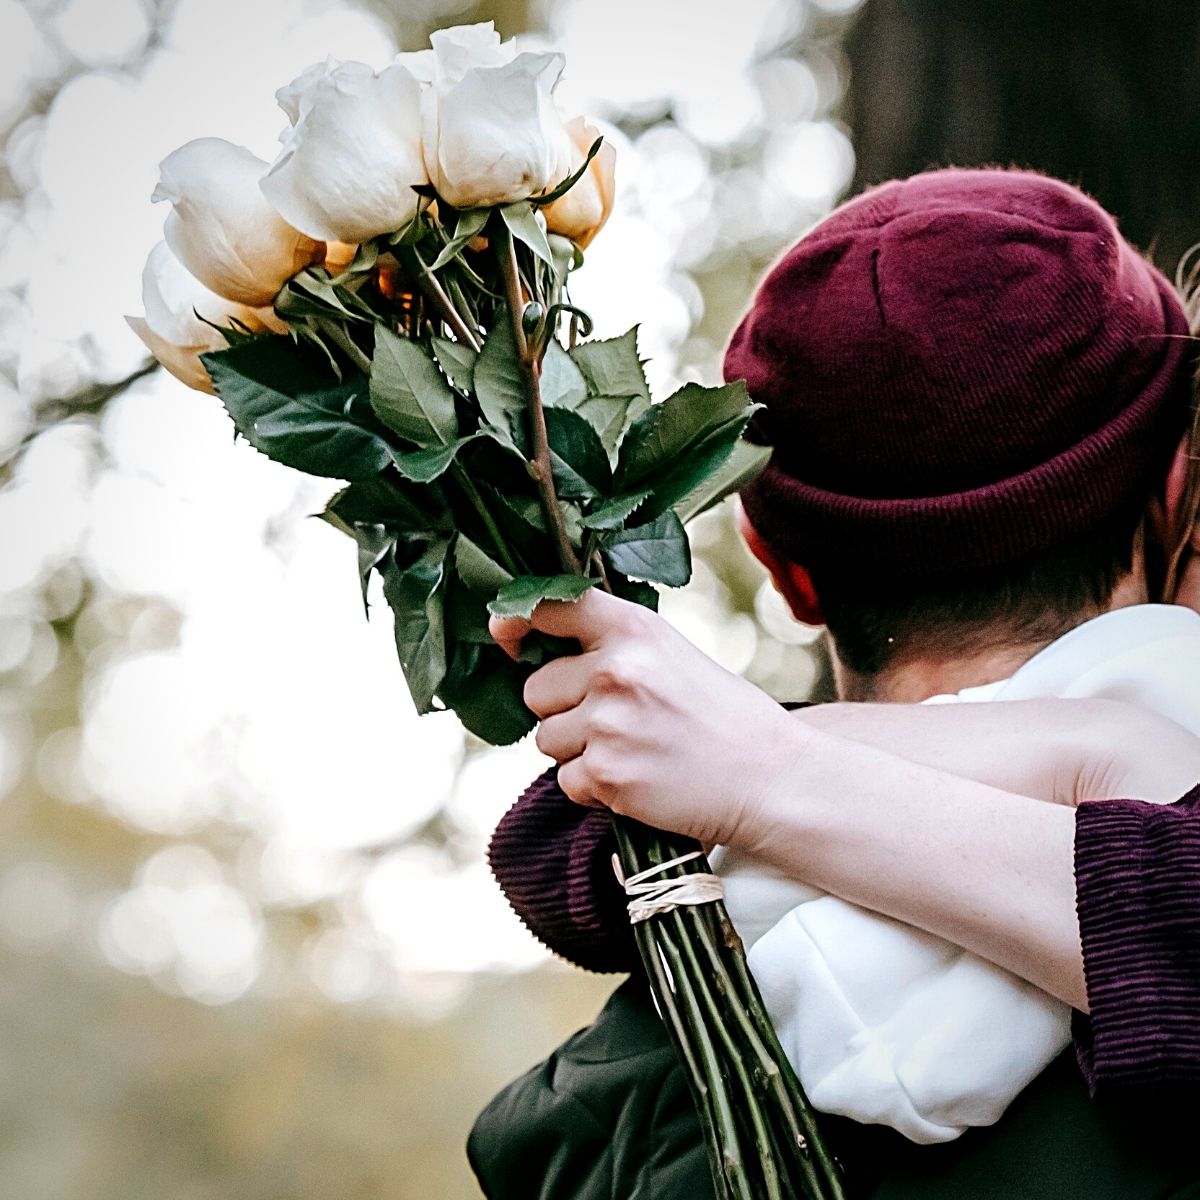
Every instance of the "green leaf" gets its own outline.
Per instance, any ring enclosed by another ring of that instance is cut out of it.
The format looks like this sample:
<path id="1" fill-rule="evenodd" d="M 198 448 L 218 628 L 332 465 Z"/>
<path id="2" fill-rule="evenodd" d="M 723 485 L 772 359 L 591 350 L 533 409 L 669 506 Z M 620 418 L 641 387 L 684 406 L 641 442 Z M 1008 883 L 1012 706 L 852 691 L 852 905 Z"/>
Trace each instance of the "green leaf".
<path id="1" fill-rule="evenodd" d="M 553 541 L 548 534 L 538 499 L 507 488 L 501 490 L 479 479 L 477 484 L 504 539 L 506 545 L 517 561 L 525 564 L 528 573 L 550 573 L 558 569 L 558 560 Z"/>
<path id="2" fill-rule="evenodd" d="M 455 565 L 459 576 L 466 587 L 473 591 L 493 595 L 513 578 L 512 574 L 481 549 L 475 542 L 460 533 L 456 538 L 454 553 Z"/>
<path id="3" fill-rule="evenodd" d="M 539 196 L 531 198 L 530 203 L 539 206 L 551 203 L 564 194 L 583 176 L 592 160 L 599 151 L 603 143 L 603 137 L 597 137 L 593 142 L 582 164 L 572 173 L 566 177 L 550 191 Z"/>
<path id="4" fill-rule="evenodd" d="M 529 618 L 539 602 L 545 599 L 575 601 L 593 586 L 597 580 L 574 575 L 561 574 L 552 576 L 518 576 L 501 588 L 495 599 L 488 604 L 488 610 L 496 616 Z"/>
<path id="5" fill-rule="evenodd" d="M 613 498 L 593 509 L 581 522 L 584 527 L 595 530 L 606 530 L 619 528 L 630 514 L 650 496 L 651 492 L 647 489 Z"/>
<path id="6" fill-rule="evenodd" d="M 641 482 L 652 492 L 639 513 L 647 520 L 672 508 L 686 497 L 703 489 L 706 481 L 716 473 L 720 473 L 729 459 L 748 418 L 738 418 L 723 426 L 693 447 L 676 461 Z"/>
<path id="7" fill-rule="evenodd" d="M 437 478 L 446 471 L 463 446 L 483 435 L 477 432 L 457 439 L 447 445 L 405 453 L 393 452 L 392 459 L 396 468 L 405 478 L 418 483 L 427 483 Z"/>
<path id="8" fill-rule="evenodd" d="M 638 355 L 637 346 L 638 326 L 635 326 L 617 338 L 581 342 L 569 353 L 584 375 L 590 396 L 640 396 L 648 405 L 651 399 L 641 360 Z"/>
<path id="9" fill-rule="evenodd" d="M 534 215 L 534 209 L 528 201 L 520 201 L 515 203 L 501 206 L 499 210 L 501 217 L 515 239 L 528 246 L 533 253 L 553 269 L 554 263 L 553 256 L 544 230 Z"/>
<path id="10" fill-rule="evenodd" d="M 325 509 L 347 524 L 382 524 L 391 529 L 412 532 L 438 531 L 446 528 L 447 514 L 433 501 L 436 497 L 432 489 L 414 488 L 402 481 L 385 476 L 357 481 L 335 495 Z"/>
<path id="11" fill-rule="evenodd" d="M 500 440 L 512 444 L 509 414 L 525 414 L 526 396 L 511 325 L 505 309 L 498 308 L 495 324 L 487 337 L 474 368 L 473 385 L 485 420 L 495 431 Z"/>
<path id="12" fill-rule="evenodd" d="M 392 557 L 384 560 L 383 569 L 385 598 L 395 617 L 395 638 L 398 655 L 417 711 L 422 714 L 436 710 L 432 701 L 447 671 L 443 597 L 444 563 L 447 551 L 447 542 L 434 543 L 410 568 L 400 571 Z"/>
<path id="13" fill-rule="evenodd" d="M 370 573 L 395 546 L 395 538 L 381 525 L 369 525 L 359 524 L 351 528 L 357 545 L 358 555 L 358 566 L 364 610 L 369 614 L 367 599 Z"/>
<path id="14" fill-rule="evenodd" d="M 373 322 L 378 315 L 370 305 L 342 283 L 335 283 L 325 269 L 310 267 L 293 276 L 282 289 L 286 296 L 306 295 L 310 302 L 315 301 L 327 312 L 331 310 L 345 317 L 353 320 Z"/>
<path id="15" fill-rule="evenodd" d="M 560 499 L 559 506 L 563 521 L 564 529 L 571 543 L 578 549 L 584 535 L 582 520 L 583 514 L 582 509 L 578 503 L 565 499 Z"/>
<path id="16" fill-rule="evenodd" d="M 458 256 L 472 239 L 482 231 L 487 222 L 491 210 L 487 208 L 478 208 L 460 211 L 454 235 L 444 247 L 427 270 L 432 271 L 439 270 Z"/>
<path id="17" fill-rule="evenodd" d="M 371 240 L 359 244 L 353 258 L 339 274 L 331 276 L 330 282 L 336 286 L 346 283 L 358 275 L 371 272 L 377 262 L 379 251 L 378 244 Z"/>
<path id="18" fill-rule="evenodd" d="M 554 481 L 559 497 L 570 499 L 595 499 L 609 495 L 612 486 L 611 468 L 606 451 L 597 434 L 587 422 L 575 413 L 564 409 L 547 408 L 544 412 Z"/>
<path id="19" fill-rule="evenodd" d="M 321 328 L 324 318 L 310 317 L 296 318 L 289 323 L 288 333 L 294 342 L 298 343 L 303 340 L 320 351 L 332 373 L 340 383 L 344 378 L 343 370 L 326 340 L 322 335 Z"/>
<path id="20" fill-rule="evenodd" d="M 683 586 L 691 576 L 690 546 L 681 521 L 673 511 L 669 510 L 650 522 L 632 529 L 618 531 L 604 538 L 604 553 L 608 562 L 624 575 L 640 580 L 657 582 L 672 586 Z"/>
<path id="21" fill-rule="evenodd" d="M 629 579 L 614 569 L 609 571 L 609 581 L 614 593 L 619 597 L 641 605 L 655 611 L 659 608 L 659 592 L 651 584 Z"/>
<path id="22" fill-rule="evenodd" d="M 728 458 L 717 470 L 674 505 L 674 510 L 685 524 L 733 492 L 738 491 L 760 473 L 771 457 L 771 448 L 740 440 L 733 445 Z"/>
<path id="23" fill-rule="evenodd" d="M 432 339 L 433 350 L 439 364 L 454 386 L 464 392 L 470 393 L 473 389 L 473 374 L 478 352 L 464 344 L 435 335 Z"/>
<path id="24" fill-rule="evenodd" d="M 621 446 L 617 475 L 618 488 L 630 490 L 653 473 L 670 467 L 712 435 L 739 421 L 744 424 L 756 408 L 749 400 L 744 381 L 739 380 L 716 388 L 708 388 L 689 382 L 659 405 L 651 406 L 631 426 Z"/>
<path id="25" fill-rule="evenodd" d="M 349 480 L 363 479 L 380 473 L 389 459 L 389 446 L 376 428 L 367 400 L 367 379 L 359 375 L 339 383 L 330 380 L 327 366 L 311 348 L 293 343 L 286 335 L 262 337 L 234 348 L 204 353 L 200 357 L 239 433 L 258 450 L 274 460 L 310 474 Z"/>
<path id="26" fill-rule="evenodd" d="M 589 422 L 599 435 L 612 463 L 616 463 L 618 446 L 627 427 L 649 407 L 649 402 L 638 396 L 590 396 L 573 410 Z"/>
<path id="27" fill-rule="evenodd" d="M 517 741 L 536 726 L 537 719 L 524 704 L 523 695 L 524 683 L 530 673 L 530 667 L 512 661 L 497 645 L 462 644 L 455 646 L 450 665 L 440 693 L 444 701 L 459 717 L 465 727 L 476 736 L 493 745 L 508 745 Z"/>
<path id="28" fill-rule="evenodd" d="M 588 394 L 584 377 L 580 370 L 556 339 L 551 338 L 547 344 L 541 367 L 540 390 L 543 405 L 548 408 L 552 407 L 574 409 L 586 400 Z"/>
<path id="29" fill-rule="evenodd" d="M 461 643 L 470 643 L 484 645 L 495 645 L 488 628 L 489 616 L 486 606 L 490 594 L 475 592 L 468 588 L 457 573 L 448 569 L 446 581 L 445 610 L 445 624 L 448 654 L 452 653 L 452 647 Z"/>
<path id="30" fill-rule="evenodd" d="M 381 324 L 375 327 L 375 348 L 370 381 L 371 404 L 379 418 L 398 435 L 422 447 L 449 443 L 457 437 L 458 429 L 453 392 L 432 359 L 417 343 L 397 335 Z"/>
<path id="31" fill-rule="evenodd" d="M 504 506 L 515 514 L 525 525 L 543 534 L 548 532 L 549 527 L 539 498 L 532 496 L 506 494 L 500 496 Z"/>

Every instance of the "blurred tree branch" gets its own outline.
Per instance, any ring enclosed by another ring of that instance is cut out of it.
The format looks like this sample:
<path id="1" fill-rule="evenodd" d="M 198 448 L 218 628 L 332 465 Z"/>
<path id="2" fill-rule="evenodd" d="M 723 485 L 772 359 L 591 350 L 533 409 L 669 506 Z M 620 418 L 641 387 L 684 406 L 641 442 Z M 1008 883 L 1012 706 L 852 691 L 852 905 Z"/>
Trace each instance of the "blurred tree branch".
<path id="1" fill-rule="evenodd" d="M 19 442 L 0 466 L 0 486 L 5 483 L 27 447 L 43 432 L 55 426 L 74 419 L 99 417 L 110 402 L 125 392 L 136 382 L 160 369 L 157 361 L 151 358 L 131 373 L 114 381 L 91 382 L 72 394 L 43 401 L 37 407 L 32 421 Z"/>

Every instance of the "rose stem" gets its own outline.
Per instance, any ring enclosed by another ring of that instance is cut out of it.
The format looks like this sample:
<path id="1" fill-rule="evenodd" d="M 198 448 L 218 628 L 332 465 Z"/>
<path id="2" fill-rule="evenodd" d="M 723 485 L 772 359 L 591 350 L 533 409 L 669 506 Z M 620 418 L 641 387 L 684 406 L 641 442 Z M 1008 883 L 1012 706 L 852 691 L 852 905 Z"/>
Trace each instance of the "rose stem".
<path id="1" fill-rule="evenodd" d="M 372 363 L 370 358 L 360 349 L 347 332 L 337 322 L 331 321 L 325 325 L 325 332 L 355 363 L 364 373 L 369 375 Z"/>
<path id="2" fill-rule="evenodd" d="M 536 348 L 530 347 L 522 323 L 523 303 L 521 297 L 519 271 L 512 232 L 497 219 L 495 237 L 499 259 L 505 282 L 507 302 L 521 372 L 526 384 L 527 406 L 534 446 L 534 458 L 528 462 L 539 489 L 543 509 L 554 533 L 560 563 L 564 572 L 577 575 L 584 573 L 567 532 L 554 486 L 547 432 L 540 391 L 540 364 Z"/>
<path id="3" fill-rule="evenodd" d="M 651 992 L 658 1004 L 659 1014 L 684 1065 L 684 1072 L 704 1134 L 704 1140 L 714 1184 L 719 1188 L 725 1200 L 732 1200 L 717 1150 L 718 1138 L 712 1104 L 713 1096 L 689 1041 L 674 991 L 669 981 L 649 922 L 639 922 L 632 927 L 647 974 Z M 640 859 L 634 833 L 646 834 L 643 826 L 614 814 L 613 823 L 623 868 L 627 876 L 637 874 L 646 864 Z"/>
<path id="4" fill-rule="evenodd" d="M 709 986 L 700 966 L 693 943 L 681 912 L 677 910 L 666 915 L 673 927 L 686 962 L 686 968 L 697 985 L 697 990 L 708 1012 L 710 1025 L 715 1029 L 724 1048 L 727 1061 L 732 1064 L 744 1094 L 744 1104 L 747 1111 L 757 1147 L 767 1200 L 783 1200 L 772 1143 L 756 1091 L 721 1011 L 721 1006 Z M 715 979 L 717 990 L 729 1005 L 736 1009 L 735 998 L 727 990 L 719 974 Z M 707 938 L 701 936 L 700 940 L 707 943 Z M 705 946 L 711 952 L 713 947 Z"/>
<path id="5" fill-rule="evenodd" d="M 748 1200 L 762 1200 L 750 1190 L 732 1107 L 713 1041 L 705 1022 L 699 1003 L 691 986 L 685 986 L 680 989 L 693 1035 L 696 1039 L 709 1084 L 713 1091 L 719 1132 L 721 1137 L 721 1156 L 722 1166 L 735 1194 Z M 661 925 L 657 932 L 677 987 L 684 980 L 692 981 L 686 974 L 682 954 Z"/>
<path id="6" fill-rule="evenodd" d="M 756 1061 L 756 1074 L 760 1077 L 765 1092 L 776 1102 L 788 1132 L 792 1159 L 797 1162 L 812 1196 L 825 1196 L 820 1175 L 815 1169 L 809 1148 L 813 1141 L 802 1132 L 795 1101 L 787 1086 L 785 1076 L 789 1069 L 780 1049 L 773 1051 L 765 1045 L 749 1015 L 756 1003 L 761 1004 L 757 996 L 741 996 L 722 958 L 715 948 L 711 927 L 706 931 L 703 916 L 692 907 L 687 914 L 698 941 L 703 945 L 712 978 L 719 991 L 728 998 L 728 1007 Z M 737 961 L 741 951 L 729 946 L 731 958 Z"/>
<path id="7" fill-rule="evenodd" d="M 455 308 L 435 275 L 424 262 L 416 248 L 411 248 L 407 253 L 415 263 L 417 268 L 413 273 L 420 288 L 436 309 L 444 322 L 454 333 L 458 340 L 477 351 L 481 348 L 480 343 Z"/>
<path id="8" fill-rule="evenodd" d="M 785 1114 L 793 1108 L 802 1128 L 807 1147 L 826 1178 L 827 1189 L 825 1195 L 831 1200 L 844 1200 L 845 1192 L 840 1172 L 820 1133 L 814 1113 L 783 1051 L 776 1032 L 767 1015 L 743 954 L 733 948 L 740 945 L 740 940 L 723 906 L 714 905 L 711 920 L 718 926 L 723 942 L 730 950 L 730 958 L 741 993 L 745 1010 L 749 1012 L 762 1039 L 771 1054 L 780 1065 L 782 1087 L 791 1098 L 792 1104 L 784 1107 Z"/>
<path id="9" fill-rule="evenodd" d="M 451 474 L 460 486 L 482 521 L 505 569 L 514 576 L 524 573 L 514 559 L 495 520 L 471 478 L 456 461 L 451 466 Z"/>

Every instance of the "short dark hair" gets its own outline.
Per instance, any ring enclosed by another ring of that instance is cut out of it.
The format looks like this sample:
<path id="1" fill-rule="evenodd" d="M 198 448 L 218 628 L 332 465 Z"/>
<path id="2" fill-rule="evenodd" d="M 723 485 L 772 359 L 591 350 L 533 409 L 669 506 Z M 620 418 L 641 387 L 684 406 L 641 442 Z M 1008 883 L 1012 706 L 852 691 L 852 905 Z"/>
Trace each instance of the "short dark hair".
<path id="1" fill-rule="evenodd" d="M 813 580 L 827 625 L 843 664 L 859 675 L 875 675 L 913 649 L 941 640 L 955 648 L 956 655 L 1015 644 L 1047 644 L 1106 608 L 1119 581 L 1132 568 L 1133 548 L 1145 505 L 1128 506 L 1087 531 L 1013 563 L 964 575 L 896 585 L 877 577 L 848 577 L 839 572 L 814 573 Z"/>

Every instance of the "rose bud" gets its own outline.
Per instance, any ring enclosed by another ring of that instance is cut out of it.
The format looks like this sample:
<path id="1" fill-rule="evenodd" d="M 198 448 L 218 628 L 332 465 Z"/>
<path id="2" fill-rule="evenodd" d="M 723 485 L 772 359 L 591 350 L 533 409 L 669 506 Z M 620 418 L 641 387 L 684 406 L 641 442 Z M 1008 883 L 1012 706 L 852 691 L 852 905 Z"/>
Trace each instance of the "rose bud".
<path id="1" fill-rule="evenodd" d="M 151 198 L 155 201 L 166 199 L 174 206 L 164 225 L 164 236 L 173 253 L 197 279 L 219 295 L 254 308 L 271 303 L 286 280 L 324 255 L 324 245 L 294 228 L 270 205 L 258 187 L 267 165 L 245 148 L 218 138 L 199 138 L 175 150 L 159 163 L 160 178 Z"/>
<path id="2" fill-rule="evenodd" d="M 331 60 L 312 66 L 275 95 L 292 122 L 281 138 L 284 147 L 261 181 L 262 192 L 279 213 L 310 237 L 355 244 L 405 227 L 416 211 L 420 198 L 414 188 L 429 183 L 421 151 L 420 82 L 411 68 L 423 61 L 420 55 L 407 55 L 378 73 L 364 63 Z"/>
<path id="3" fill-rule="evenodd" d="M 512 42 L 502 44 L 491 22 L 438 31 L 431 35 L 432 61 L 431 83 L 422 96 L 422 137 L 425 164 L 438 195 L 454 207 L 462 209 L 498 205 L 525 199 L 546 190 L 553 180 L 563 129 L 551 95 L 565 64 L 562 54 L 517 53 Z"/>
<path id="4" fill-rule="evenodd" d="M 586 171 L 563 195 L 543 208 L 549 231 L 569 238 L 581 248 L 586 248 L 606 222 L 612 210 L 615 192 L 615 147 L 606 140 L 589 163 Z M 566 136 L 560 154 L 557 183 L 578 171 L 591 147 L 601 134 L 580 115 L 567 122 L 565 129 Z"/>
<path id="5" fill-rule="evenodd" d="M 219 330 L 204 321 L 226 326 L 232 317 L 251 331 L 286 332 L 286 326 L 270 308 L 251 308 L 215 294 L 189 273 L 173 254 L 165 241 L 159 241 L 150 252 L 142 275 L 142 293 L 145 318 L 126 316 L 126 321 L 164 368 L 191 388 L 213 393 L 212 382 L 198 355 L 211 350 L 226 349 L 228 344 Z"/>

